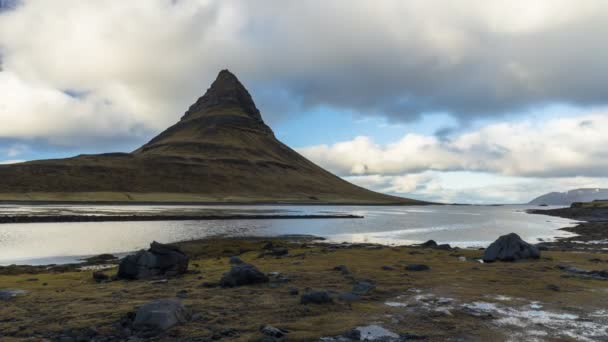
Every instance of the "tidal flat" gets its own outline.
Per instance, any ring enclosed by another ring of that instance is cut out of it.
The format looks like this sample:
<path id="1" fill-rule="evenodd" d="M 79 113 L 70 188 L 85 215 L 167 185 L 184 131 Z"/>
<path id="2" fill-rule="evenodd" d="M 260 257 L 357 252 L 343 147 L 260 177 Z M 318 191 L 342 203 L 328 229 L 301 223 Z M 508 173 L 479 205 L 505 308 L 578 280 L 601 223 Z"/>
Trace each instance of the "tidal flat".
<path id="1" fill-rule="evenodd" d="M 87 340 L 100 341 L 124 340 L 191 341 L 231 340 L 238 341 L 351 341 L 377 337 L 385 340 L 480 341 L 538 340 L 543 341 L 594 341 L 607 339 L 608 282 L 600 277 L 590 277 L 571 272 L 566 267 L 582 270 L 596 270 L 608 262 L 608 255 L 595 252 L 543 251 L 540 259 L 515 262 L 480 263 L 484 250 L 472 249 L 443 249 L 408 246 L 386 246 L 367 243 L 329 243 L 302 236 L 279 238 L 213 238 L 184 242 L 175 244 L 190 257 L 188 272 L 179 276 L 140 280 L 111 280 L 118 270 L 111 262 L 102 272 L 110 278 L 99 283 L 93 277 L 95 270 L 90 267 L 0 267 L 0 288 L 20 290 L 4 299 L 0 308 L 0 335 L 3 341 Z M 182 303 L 192 315 L 188 321 L 153 335 L 142 335 L 128 324 L 139 306 L 158 299 L 175 299 Z M 269 282 L 230 288 L 219 287 L 221 276 L 232 268 L 230 259 L 235 256 L 256 267 L 268 276 Z M 301 296 L 315 291 L 326 291 L 332 302 L 320 304 L 302 304 Z M 269 244 L 288 251 L 277 256 L 266 252 Z M 284 331 L 283 337 L 268 336 L 267 325 Z M 428 265 L 425 271 L 409 271 L 407 265 Z M 362 283 L 372 284 L 363 293 L 353 294 Z"/>

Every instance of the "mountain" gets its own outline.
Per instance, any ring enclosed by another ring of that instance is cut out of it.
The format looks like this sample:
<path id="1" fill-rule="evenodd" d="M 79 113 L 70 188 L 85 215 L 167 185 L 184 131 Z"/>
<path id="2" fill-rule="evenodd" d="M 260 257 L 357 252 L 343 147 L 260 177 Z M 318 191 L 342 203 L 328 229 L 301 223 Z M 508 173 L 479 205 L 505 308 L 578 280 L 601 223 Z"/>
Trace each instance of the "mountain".
<path id="1" fill-rule="evenodd" d="M 204 95 L 191 106 L 177 123 L 131 153 L 110 153 L 94 155 L 82 155 L 67 159 L 45 160 L 0 166 L 0 200 L 63 201 L 123 201 L 194 202 L 292 203 L 410 204 L 422 204 L 423 202 L 377 193 L 354 185 L 319 167 L 276 139 L 272 129 L 265 124 L 250 94 L 236 77 L 227 70 L 222 70 Z"/>
<path id="2" fill-rule="evenodd" d="M 555 205 L 564 205 L 568 206 L 575 202 L 588 202 L 596 200 L 608 199 L 608 189 L 592 188 L 583 188 L 562 192 L 552 192 L 538 197 L 529 202 L 529 204 L 540 205 L 540 204 Z"/>

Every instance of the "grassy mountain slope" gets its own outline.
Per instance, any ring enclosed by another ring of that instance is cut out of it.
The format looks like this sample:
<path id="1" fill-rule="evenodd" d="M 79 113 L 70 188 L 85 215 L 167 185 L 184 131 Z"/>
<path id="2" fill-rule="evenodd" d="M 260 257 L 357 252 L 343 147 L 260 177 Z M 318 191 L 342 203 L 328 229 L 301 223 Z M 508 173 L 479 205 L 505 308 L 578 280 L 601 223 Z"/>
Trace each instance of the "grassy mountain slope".
<path id="1" fill-rule="evenodd" d="M 224 69 L 219 75 L 206 94 L 190 107 L 180 121 L 132 153 L 113 153 L 94 155 L 83 155 L 67 159 L 45 160 L 0 166 L 0 200 L 65 201 L 132 201 L 185 202 L 302 203 L 417 204 L 422 202 L 377 193 L 351 184 L 319 167 L 276 139 L 273 132 L 264 122 L 249 93 L 233 74 Z"/>

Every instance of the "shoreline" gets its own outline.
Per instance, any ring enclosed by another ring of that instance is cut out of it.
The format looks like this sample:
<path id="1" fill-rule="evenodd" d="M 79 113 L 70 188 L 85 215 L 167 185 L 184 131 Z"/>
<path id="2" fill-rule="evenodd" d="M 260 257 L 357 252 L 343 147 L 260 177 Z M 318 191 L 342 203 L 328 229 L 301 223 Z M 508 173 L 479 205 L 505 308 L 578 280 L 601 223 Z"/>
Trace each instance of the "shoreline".
<path id="1" fill-rule="evenodd" d="M 22 215 L 0 216 L 0 224 L 40 223 L 60 223 L 83 222 L 128 222 L 167 221 L 191 221 L 214 220 L 238 220 L 289 219 L 361 219 L 365 217 L 351 214 L 335 215 L 312 214 L 310 215 L 282 215 L 278 214 L 260 215 L 240 215 L 235 215 L 52 215 L 30 216 Z"/>
<path id="2" fill-rule="evenodd" d="M 576 222 L 576 225 L 572 227 L 565 227 L 558 229 L 576 234 L 576 236 L 568 237 L 556 238 L 556 241 L 539 243 L 538 245 L 549 250 L 574 251 L 582 251 L 600 253 L 608 253 L 608 208 L 573 208 L 544 209 L 533 209 L 526 211 L 530 214 L 536 214 L 552 216 L 576 220 L 582 222 Z"/>

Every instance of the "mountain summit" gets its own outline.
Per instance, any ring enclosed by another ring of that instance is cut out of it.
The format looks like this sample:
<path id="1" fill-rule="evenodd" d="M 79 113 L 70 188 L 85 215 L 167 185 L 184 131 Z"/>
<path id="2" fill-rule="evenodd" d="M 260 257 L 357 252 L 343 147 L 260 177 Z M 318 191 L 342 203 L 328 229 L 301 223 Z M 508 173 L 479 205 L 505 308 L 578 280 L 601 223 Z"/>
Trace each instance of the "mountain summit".
<path id="1" fill-rule="evenodd" d="M 83 155 L 67 159 L 45 160 L 9 165 L 0 165 L 0 200 L 67 201 L 144 201 L 167 202 L 229 202 L 252 203 L 341 203 L 364 204 L 418 204 L 422 202 L 377 193 L 351 184 L 314 164 L 278 140 L 271 129 L 265 123 L 251 96 L 235 75 L 223 69 L 206 93 L 191 106 L 178 122 L 132 153 L 110 153 L 95 155 Z"/>
<path id="2" fill-rule="evenodd" d="M 213 115 L 215 109 L 235 108 L 239 110 L 244 114 L 258 121 L 262 121 L 261 115 L 248 91 L 241 83 L 236 76 L 226 69 L 220 72 L 215 80 L 205 94 L 194 103 L 185 114 L 182 119 L 188 119 L 211 113 Z"/>

